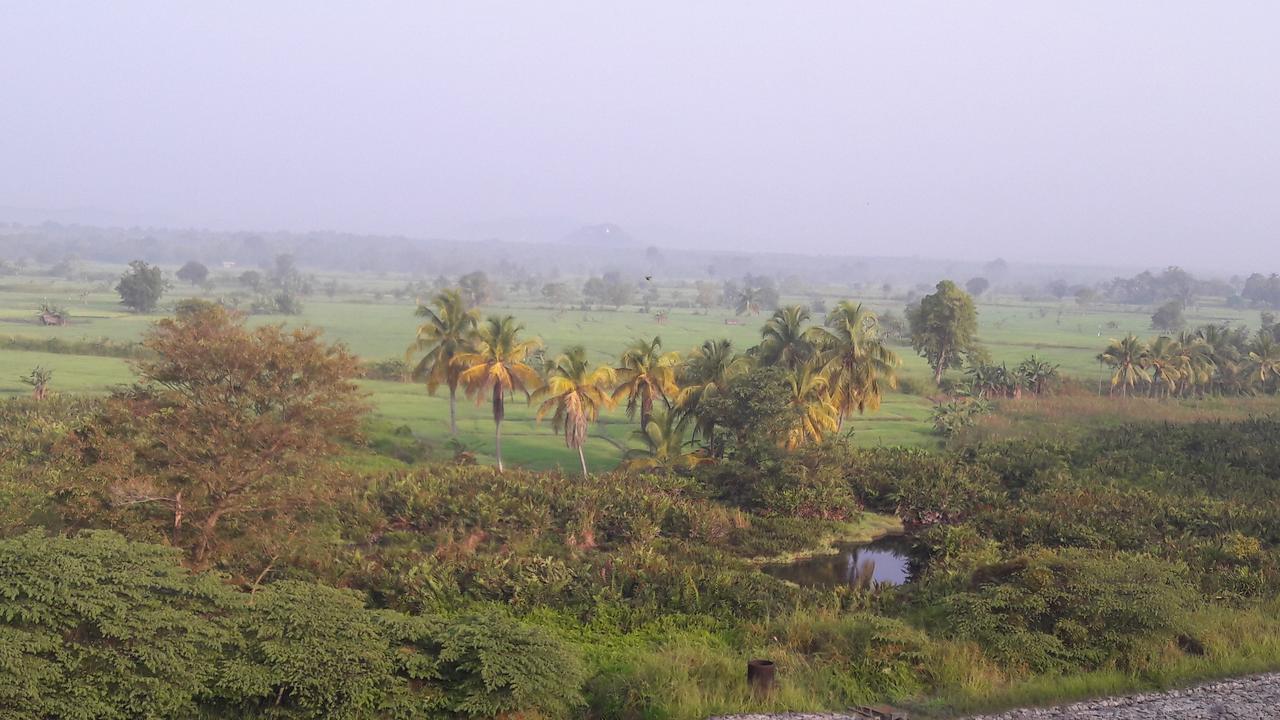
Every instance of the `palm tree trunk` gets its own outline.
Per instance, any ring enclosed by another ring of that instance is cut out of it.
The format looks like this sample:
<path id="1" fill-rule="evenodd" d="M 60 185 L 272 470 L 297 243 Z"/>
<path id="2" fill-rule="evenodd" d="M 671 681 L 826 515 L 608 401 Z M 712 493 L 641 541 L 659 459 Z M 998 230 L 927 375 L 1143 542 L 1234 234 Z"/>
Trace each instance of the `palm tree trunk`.
<path id="1" fill-rule="evenodd" d="M 451 435 L 455 437 L 457 436 L 456 416 L 456 386 L 451 386 L 450 389 L 449 408 L 450 412 L 450 427 Z"/>
<path id="2" fill-rule="evenodd" d="M 505 410 L 502 391 L 500 385 L 495 384 L 492 404 L 495 423 L 495 452 L 498 471 L 501 472 L 504 470 L 502 458 L 501 445 L 501 427 L 505 414 Z"/>
<path id="3" fill-rule="evenodd" d="M 580 460 L 582 472 L 584 477 L 588 477 L 588 471 L 584 453 L 582 445 L 580 445 L 577 449 Z"/>

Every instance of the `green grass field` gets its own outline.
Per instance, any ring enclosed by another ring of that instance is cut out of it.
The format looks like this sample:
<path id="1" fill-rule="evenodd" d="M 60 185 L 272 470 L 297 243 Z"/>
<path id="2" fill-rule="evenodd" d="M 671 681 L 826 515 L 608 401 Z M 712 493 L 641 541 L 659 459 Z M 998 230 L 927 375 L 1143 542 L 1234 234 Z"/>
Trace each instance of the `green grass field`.
<path id="1" fill-rule="evenodd" d="M 979 303 L 980 334 L 996 361 L 1016 362 L 1033 353 L 1060 365 L 1065 375 L 1090 382 L 1103 376 L 1095 358 L 1108 339 L 1130 332 L 1149 336 L 1149 312 L 1139 308 L 1081 308 L 1073 302 L 1037 303 L 998 298 Z M 632 338 L 661 336 L 667 349 L 685 352 L 712 338 L 728 338 L 743 350 L 757 342 L 765 315 L 740 317 L 720 308 L 705 314 L 674 308 L 664 324 L 633 307 L 615 311 L 558 311 L 519 301 L 483 308 L 485 314 L 513 314 L 554 354 L 570 344 L 584 344 L 593 362 L 610 363 Z M 135 341 L 160 314 L 138 315 L 124 312 L 111 288 L 48 277 L 8 277 L 0 287 L 0 335 L 75 340 Z M 300 317 L 253 317 L 255 323 L 283 322 L 321 327 L 328 338 L 342 341 L 365 360 L 401 358 L 417 327 L 412 298 L 396 299 L 387 292 L 404 281 L 368 276 L 343 276 L 347 284 L 364 288 L 365 292 L 307 299 Z M 0 395 L 13 396 L 30 391 L 17 379 L 38 365 L 54 370 L 53 391 L 70 393 L 101 392 L 132 379 L 127 361 L 95 356 L 0 350 Z M 364 382 L 374 408 L 376 433 L 407 427 L 434 454 L 448 454 L 448 405 L 445 396 L 429 397 L 422 387 L 400 382 Z M 879 412 L 849 420 L 857 445 L 937 446 L 928 418 L 933 403 L 920 395 L 891 393 Z M 504 431 L 504 456 L 513 464 L 536 468 L 575 465 L 576 458 L 551 431 L 549 423 L 534 424 L 532 408 L 513 402 Z M 586 450 L 589 465 L 608 468 L 619 460 L 636 425 L 617 410 L 608 413 L 593 429 Z M 487 408 L 459 400 L 459 440 L 485 463 L 493 453 L 493 428 Z M 1209 306 L 1188 310 L 1189 323 L 1226 322 L 1257 325 L 1257 314 Z M 907 347 L 895 347 L 903 361 L 901 373 L 925 394 L 930 390 L 928 366 Z M 45 300 L 67 307 L 73 319 L 68 327 L 43 327 L 35 322 L 36 307 Z M 179 285 L 164 298 L 166 306 L 185 297 L 216 297 Z M 901 312 L 900 302 L 872 296 L 864 299 L 874 309 Z M 841 298 L 828 293 L 831 304 Z"/>

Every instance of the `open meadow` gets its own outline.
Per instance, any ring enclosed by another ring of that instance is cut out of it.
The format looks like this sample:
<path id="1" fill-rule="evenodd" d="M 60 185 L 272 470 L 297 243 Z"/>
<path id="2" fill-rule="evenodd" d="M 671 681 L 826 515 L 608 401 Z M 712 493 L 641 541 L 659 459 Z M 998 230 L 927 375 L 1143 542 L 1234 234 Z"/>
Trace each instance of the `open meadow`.
<path id="1" fill-rule="evenodd" d="M 138 341 L 147 328 L 182 298 L 218 299 L 236 290 L 234 276 L 222 275 L 210 291 L 180 283 L 170 289 L 155 314 L 135 314 L 124 309 L 109 284 L 36 276 L 9 277 L 0 282 L 0 340 L 17 337 L 24 345 L 0 345 L 0 396 L 15 396 L 30 391 L 18 378 L 38 365 L 54 371 L 53 392 L 97 393 L 132 380 L 126 359 L 102 356 L 92 344 L 104 341 L 119 346 Z M 633 339 L 661 336 L 664 349 L 687 352 L 709 339 L 728 338 L 740 351 L 757 343 L 767 313 L 741 315 L 721 306 L 707 310 L 673 307 L 661 322 L 638 306 L 554 309 L 529 298 L 490 303 L 481 308 L 483 315 L 514 315 L 552 356 L 572 344 L 584 344 L 591 363 L 616 364 L 620 351 Z M 1091 388 L 1109 376 L 1096 357 L 1111 337 L 1152 334 L 1146 309 L 1122 306 L 1082 307 L 1073 301 L 1029 300 L 997 296 L 979 300 L 979 336 L 995 362 L 1013 365 L 1033 354 L 1060 367 L 1061 374 Z M 313 326 L 323 330 L 326 338 L 340 340 L 365 362 L 401 359 L 416 330 L 415 299 L 402 291 L 409 278 L 369 274 L 334 274 L 319 276 L 344 288 L 330 297 L 318 293 L 307 297 L 299 316 L 254 315 L 249 322 Z M 891 347 L 901 360 L 901 389 L 887 394 L 879 411 L 851 417 L 846 424 L 855 445 L 936 447 L 940 443 L 930 420 L 932 386 L 926 362 L 901 341 Z M 447 391 L 430 396 L 423 386 L 401 382 L 363 380 L 374 409 L 369 437 L 415 446 L 425 457 L 443 458 L 460 448 L 449 445 Z M 519 401 L 510 404 L 505 449 L 512 463 L 534 469 L 575 465 L 576 457 L 551 430 L 549 423 L 534 423 L 534 409 Z M 584 451 L 592 467 L 613 467 L 629 445 L 636 423 L 615 407 L 593 425 Z M 493 436 L 489 408 L 459 399 L 459 444 L 484 462 L 492 456 Z M 1257 311 L 1232 310 L 1212 300 L 1188 309 L 1187 322 L 1257 325 Z M 44 327 L 37 322 L 37 308 L 44 302 L 66 307 L 71 323 L 62 327 Z M 874 294 L 849 298 L 878 311 L 901 314 L 905 301 Z M 837 291 L 816 291 L 804 297 L 783 297 L 781 301 L 806 304 L 818 298 L 830 306 L 847 296 Z M 658 288 L 670 304 L 687 304 L 692 291 L 683 286 Z M 42 352 L 39 343 L 51 341 L 68 345 L 65 352 Z"/>

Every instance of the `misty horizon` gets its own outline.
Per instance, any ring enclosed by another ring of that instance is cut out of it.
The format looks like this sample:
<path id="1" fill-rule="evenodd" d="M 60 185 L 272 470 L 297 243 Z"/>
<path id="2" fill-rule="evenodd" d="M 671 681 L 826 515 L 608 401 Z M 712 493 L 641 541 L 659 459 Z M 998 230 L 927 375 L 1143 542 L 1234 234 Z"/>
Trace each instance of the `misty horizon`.
<path id="1" fill-rule="evenodd" d="M 918 257 L 1126 267 L 1188 266 L 1222 272 L 1280 269 L 1279 210 L 1272 199 L 1280 187 L 1280 79 L 1270 34 L 1280 10 L 1264 4 L 1220 10 L 1189 3 L 1141 3 L 1124 6 L 981 4 L 967 7 L 849 4 L 597 7 L 505 4 L 174 8 L 160 3 L 108 8 L 71 3 L 29 6 L 0 26 L 0 85 L 7 90 L 0 136 L 0 220 L 255 231 L 329 231 L 464 240 L 549 241 L 584 224 L 615 223 L 645 246 L 863 257 Z"/>

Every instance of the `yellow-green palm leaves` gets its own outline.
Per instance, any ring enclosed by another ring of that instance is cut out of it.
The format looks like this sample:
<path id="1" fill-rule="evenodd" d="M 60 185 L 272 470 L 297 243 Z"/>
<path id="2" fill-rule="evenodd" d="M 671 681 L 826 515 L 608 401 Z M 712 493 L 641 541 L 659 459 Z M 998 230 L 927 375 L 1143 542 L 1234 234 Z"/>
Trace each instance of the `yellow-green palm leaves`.
<path id="1" fill-rule="evenodd" d="M 809 442 L 818 443 L 829 433 L 837 430 L 839 425 L 839 414 L 830 394 L 827 376 L 812 364 L 806 364 L 792 371 L 789 376 L 789 404 L 792 415 L 791 424 L 783 443 L 789 451 Z"/>
<path id="2" fill-rule="evenodd" d="M 632 470 L 677 470 L 691 468 L 712 461 L 703 452 L 687 451 L 687 418 L 680 418 L 677 413 L 663 408 L 658 408 L 644 428 L 633 433 L 633 437 L 641 441 L 645 447 L 628 450 L 624 457 L 623 467 Z"/>
<path id="3" fill-rule="evenodd" d="M 448 386 L 450 406 L 450 432 L 457 435 L 456 418 L 456 394 L 462 369 L 454 361 L 458 355 L 468 350 L 478 322 L 478 312 L 467 309 L 459 291 L 445 290 L 434 297 L 430 305 L 419 305 L 415 314 L 426 319 L 418 328 L 415 340 L 406 350 L 405 361 L 409 364 L 416 354 L 423 354 L 412 370 L 412 378 L 416 381 L 425 381 L 429 393 L 433 395 L 442 384 Z"/>
<path id="4" fill-rule="evenodd" d="M 680 379 L 681 389 L 676 399 L 675 407 L 682 417 L 694 417 L 694 434 L 705 439 L 709 445 L 713 442 L 714 421 L 704 415 L 699 415 L 699 408 L 704 400 L 723 392 L 731 381 L 748 367 L 747 361 L 735 352 L 729 339 L 704 341 L 703 345 L 689 353 L 683 366 Z"/>
<path id="5" fill-rule="evenodd" d="M 676 371 L 679 360 L 678 354 L 673 352 L 663 353 L 661 339 L 655 336 L 651 341 L 637 339 L 623 351 L 616 373 L 618 384 L 613 394 L 614 401 L 626 400 L 626 410 L 628 418 L 634 418 L 638 409 L 640 416 L 640 427 L 646 428 L 653 413 L 655 402 L 662 399 L 664 405 L 668 405 L 678 392 L 676 381 Z"/>
<path id="6" fill-rule="evenodd" d="M 814 352 L 812 337 L 805 326 L 811 315 L 808 309 L 799 305 L 792 305 L 777 309 L 763 327 L 761 343 L 753 350 L 760 365 L 779 365 L 793 370 L 812 359 Z"/>
<path id="7" fill-rule="evenodd" d="M 1132 333 L 1121 340 L 1112 340 L 1110 344 L 1098 357 L 1100 361 L 1112 368 L 1111 389 L 1112 394 L 1118 386 L 1126 398 L 1130 390 L 1142 383 L 1150 380 L 1150 375 L 1146 369 L 1147 346 Z"/>
<path id="8" fill-rule="evenodd" d="M 860 304 L 842 300 L 828 316 L 825 328 L 815 328 L 811 336 L 819 351 L 818 355 L 825 368 L 832 398 L 840 422 L 855 411 L 861 413 L 879 408 L 885 389 L 897 387 L 896 370 L 901 360 L 887 348 L 879 334 L 876 315 Z"/>
<path id="9" fill-rule="evenodd" d="M 583 450 L 589 423 L 598 420 L 600 409 L 613 406 L 611 392 L 616 382 L 615 370 L 607 366 L 591 368 L 583 346 L 573 346 L 556 358 L 549 366 L 545 384 L 533 394 L 533 400 L 542 402 L 536 413 L 538 421 L 551 412 L 554 430 L 563 433 L 566 446 L 578 452 L 584 477 L 588 472 Z"/>
<path id="10" fill-rule="evenodd" d="M 501 425 L 505 415 L 505 396 L 521 391 L 527 395 L 541 384 L 539 374 L 525 362 L 541 344 L 537 338 L 526 340 L 519 338 L 524 327 L 509 316 L 491 316 L 477 327 L 472 348 L 456 357 L 454 361 L 461 369 L 459 379 L 469 395 L 479 404 L 487 397 L 491 397 L 495 429 L 495 452 L 499 471 L 503 470 L 501 447 Z"/>
<path id="11" fill-rule="evenodd" d="M 1249 347 L 1248 360 L 1248 371 L 1250 376 L 1265 387 L 1275 384 L 1280 375 L 1280 345 L 1266 331 L 1260 331 Z"/>

